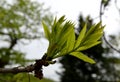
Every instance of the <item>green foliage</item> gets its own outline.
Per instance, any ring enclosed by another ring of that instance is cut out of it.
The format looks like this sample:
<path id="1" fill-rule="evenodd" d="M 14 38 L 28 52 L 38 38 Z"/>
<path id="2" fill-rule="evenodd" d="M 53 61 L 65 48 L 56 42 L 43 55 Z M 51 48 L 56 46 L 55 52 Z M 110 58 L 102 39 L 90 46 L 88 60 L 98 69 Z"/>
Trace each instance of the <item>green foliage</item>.
<path id="1" fill-rule="evenodd" d="M 17 74 L 13 77 L 12 82 L 30 82 L 28 81 L 33 82 L 55 82 L 49 79 L 45 78 L 44 78 L 41 80 L 35 77 L 31 74 L 24 73 L 21 73 Z"/>
<path id="2" fill-rule="evenodd" d="M 24 55 L 25 57 L 25 54 L 21 52 L 19 52 L 16 50 L 11 50 L 7 48 L 0 48 L 0 59 L 1 57 L 0 65 L 1 67 L 5 65 L 5 63 L 6 65 L 8 61 L 10 65 L 11 64 L 14 64 L 12 63 L 24 65 L 26 62 L 30 62 L 30 60 L 25 59 Z"/>
<path id="3" fill-rule="evenodd" d="M 28 81 L 33 82 L 55 82 L 53 80 L 45 78 L 41 79 L 41 80 L 35 77 L 34 76 L 33 74 L 23 73 L 17 73 L 19 74 L 14 74 L 14 77 L 13 74 L 3 74 L 1 75 L 0 73 L 0 82 L 30 82 Z M 12 78 L 12 79 L 11 80 L 11 78 Z"/>
<path id="4" fill-rule="evenodd" d="M 42 23 L 43 25 L 44 30 L 46 38 L 49 40 L 49 45 L 46 55 L 47 53 L 47 59 L 50 60 L 48 59 L 53 59 L 59 57 L 69 54 L 83 60 L 84 61 L 91 63 L 95 63 L 95 61 L 83 54 L 81 51 L 88 49 L 100 43 L 99 39 L 100 39 L 103 33 L 104 26 L 101 26 L 101 22 L 92 26 L 87 32 L 87 25 L 85 24 L 78 37 L 77 39 L 75 36 L 74 25 L 75 24 L 70 21 L 66 21 L 65 18 L 65 16 L 63 16 L 57 20 L 56 17 L 53 24 L 54 25 L 52 25 L 50 30 L 49 31 L 49 26 L 47 26 L 44 22 Z"/>
<path id="5" fill-rule="evenodd" d="M 0 0 L 0 38 L 1 44 L 3 41 L 3 44 L 7 44 L 7 46 L 4 46 L 0 47 L 0 67 L 4 67 L 5 65 L 18 64 L 25 64 L 26 60 L 25 57 L 25 53 L 23 53 L 20 51 L 15 49 L 14 47 L 19 43 L 23 43 L 23 44 L 30 41 L 30 40 L 34 40 L 39 39 L 42 35 L 41 31 L 40 30 L 41 23 L 39 22 L 42 20 L 44 20 L 48 25 L 52 19 L 50 19 L 50 12 L 47 10 L 49 9 L 43 9 L 43 4 L 40 4 L 34 1 L 33 2 L 29 0 L 13 0 L 13 3 L 10 4 L 8 0 Z M 49 17 L 48 14 L 48 12 L 49 13 Z"/>
<path id="6" fill-rule="evenodd" d="M 39 4 L 36 2 L 32 2 L 29 0 L 13 0 L 16 1 L 12 4 L 8 4 L 6 0 L 6 5 L 4 1 L 5 0 L 3 0 L 4 4 L 0 5 L 0 22 L 1 20 L 0 24 L 1 28 L 0 29 L 0 33 L 3 34 L 7 35 L 7 33 L 10 37 L 19 39 L 23 39 L 27 40 L 29 39 L 40 38 L 41 36 L 40 29 L 39 31 L 40 27 L 41 24 L 40 23 L 41 20 L 45 20 L 48 23 L 47 21 L 48 19 L 46 14 L 42 14 L 42 13 L 46 13 L 46 9 L 42 9 L 43 5 L 44 4 Z M 7 41 L 9 41 L 9 39 L 4 40 Z M 5 7 L 3 6 L 7 6 L 7 8 Z M 44 18 L 45 16 L 46 18 L 46 19 Z"/>
<path id="7" fill-rule="evenodd" d="M 41 20 L 43 20 L 47 23 L 45 24 L 50 24 L 51 20 L 52 20 L 52 16 L 48 9 L 44 8 L 44 5 L 40 3 L 34 1 L 28 0 L 10 0 L 12 1 L 6 0 L 0 0 L 0 44 L 1 42 L 0 51 L 0 68 L 4 68 L 5 66 L 10 67 L 14 65 L 21 65 L 23 66 L 29 62 L 31 62 L 32 61 L 25 58 L 26 53 L 24 53 L 16 47 L 19 44 L 23 46 L 33 40 L 35 40 L 41 38 L 42 34 L 41 29 Z M 8 80 L 10 82 L 14 75 L 15 74 L 0 74 L 0 82 L 1 82 L 8 82 L 3 80 Z"/>
<path id="8" fill-rule="evenodd" d="M 74 56 L 86 62 L 93 63 L 95 63 L 95 61 L 90 58 L 82 53 L 80 52 L 73 52 L 69 54 L 73 56 Z"/>

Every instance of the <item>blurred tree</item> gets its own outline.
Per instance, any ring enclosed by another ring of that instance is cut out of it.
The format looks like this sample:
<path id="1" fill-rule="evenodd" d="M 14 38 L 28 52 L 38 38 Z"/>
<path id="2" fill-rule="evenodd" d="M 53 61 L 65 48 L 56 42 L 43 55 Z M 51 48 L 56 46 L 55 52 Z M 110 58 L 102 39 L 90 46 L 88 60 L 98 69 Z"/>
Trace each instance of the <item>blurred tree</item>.
<path id="1" fill-rule="evenodd" d="M 0 68 L 4 68 L 7 65 L 14 65 L 16 64 L 23 65 L 29 60 L 25 59 L 25 54 L 20 51 L 15 49 L 15 46 L 20 42 L 24 44 L 25 43 L 31 40 L 39 39 L 42 35 L 41 28 L 40 29 L 41 21 L 42 20 L 43 20 L 47 22 L 47 24 L 51 24 L 50 23 L 52 19 L 51 15 L 48 9 L 43 8 L 43 4 L 40 4 L 37 2 L 29 0 L 0 0 L 0 46 Z M 3 77 L 7 80 L 10 77 L 7 77 L 12 75 L 7 74 L 6 78 L 5 75 L 1 74 L 0 75 L 0 82 L 5 82 L 1 80 Z"/>
<path id="2" fill-rule="evenodd" d="M 64 70 L 62 73 L 58 73 L 61 75 L 61 82 L 108 82 L 112 81 L 115 82 L 119 80 L 120 76 L 119 70 L 115 67 L 120 64 L 120 58 L 115 57 L 115 54 L 111 49 L 107 47 L 105 43 L 102 40 L 102 43 L 94 47 L 84 51 L 82 52 L 84 53 L 90 57 L 94 59 L 95 59 L 96 63 L 96 64 L 91 65 L 91 64 L 84 62 L 76 58 L 72 57 L 68 55 L 64 57 L 61 59 L 60 60 L 61 64 L 62 63 Z M 82 15 L 80 15 L 79 20 L 79 28 L 77 30 L 80 32 L 82 28 L 85 23 L 88 23 L 88 29 L 92 24 L 93 26 L 93 20 L 89 17 L 91 16 L 87 16 L 85 19 Z M 111 36 L 111 38 L 114 42 L 115 40 L 115 36 Z M 76 36 L 78 36 L 77 33 Z M 113 53 L 114 55 L 112 55 Z"/>
<path id="3" fill-rule="evenodd" d="M 7 45 L 7 46 L 2 45 L 2 47 L 0 47 L 0 63 L 0 67 L 4 67 L 5 65 L 18 63 L 23 64 L 24 60 L 24 58 L 21 52 L 17 51 L 14 49 L 15 45 L 19 42 L 25 43 L 25 40 L 33 40 L 41 37 L 42 35 L 40 28 L 41 22 L 41 20 L 45 20 L 48 24 L 49 23 L 51 19 L 50 17 L 50 13 L 48 17 L 49 10 L 43 9 L 43 4 L 40 4 L 36 2 L 32 2 L 29 0 L 13 0 L 15 1 L 11 4 L 8 3 L 8 0 L 1 0 L 0 3 L 0 39 L 1 43 Z"/>

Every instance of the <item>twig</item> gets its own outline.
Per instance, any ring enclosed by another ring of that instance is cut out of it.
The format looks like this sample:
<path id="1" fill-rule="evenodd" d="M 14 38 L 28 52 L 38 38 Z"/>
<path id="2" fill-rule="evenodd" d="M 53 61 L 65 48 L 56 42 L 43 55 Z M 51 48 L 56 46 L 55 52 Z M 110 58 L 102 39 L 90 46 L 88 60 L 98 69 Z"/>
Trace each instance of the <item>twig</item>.
<path id="1" fill-rule="evenodd" d="M 35 66 L 36 65 L 30 65 L 26 67 L 20 67 L 8 68 L 0 68 L 0 73 L 14 73 L 27 72 L 32 72 L 34 70 Z"/>
<path id="2" fill-rule="evenodd" d="M 120 50 L 116 49 L 113 45 L 109 43 L 105 36 L 105 32 L 103 35 L 103 37 L 104 41 L 108 44 L 110 48 L 118 52 L 119 54 L 120 52 Z"/>
<path id="3" fill-rule="evenodd" d="M 107 45 L 112 49 L 119 53 L 120 53 L 120 50 L 119 50 L 116 48 L 110 43 L 108 41 L 105 36 L 105 31 L 103 34 L 103 38 Z M 103 0 L 101 0 L 100 9 L 100 14 L 99 12 L 100 18 L 101 24 L 102 22 L 102 18 L 103 12 L 102 8 L 103 10 L 102 1 Z"/>
<path id="4" fill-rule="evenodd" d="M 18 66 L 20 67 L 8 68 L 0 68 L 0 73 L 19 73 L 26 72 L 30 72 L 34 71 L 35 77 L 40 78 L 38 79 L 42 79 L 43 78 L 42 67 L 42 66 L 46 66 L 46 60 L 40 59 L 35 61 L 37 62 L 35 64 L 31 64 L 31 65 L 24 67 L 22 67 Z M 48 65 L 48 64 L 47 63 L 47 65 Z"/>
<path id="5" fill-rule="evenodd" d="M 38 77 L 36 78 L 42 79 L 43 78 L 42 67 L 44 66 L 48 66 L 49 64 L 53 64 L 57 61 L 52 61 L 52 60 L 45 58 L 48 56 L 46 54 L 44 55 L 43 56 L 41 59 L 35 61 L 35 64 L 31 64 L 31 65 L 24 67 L 22 67 L 18 66 L 20 67 L 8 68 L 0 68 L 0 73 L 19 73 L 26 72 L 30 72 L 34 71 L 35 77 Z"/>

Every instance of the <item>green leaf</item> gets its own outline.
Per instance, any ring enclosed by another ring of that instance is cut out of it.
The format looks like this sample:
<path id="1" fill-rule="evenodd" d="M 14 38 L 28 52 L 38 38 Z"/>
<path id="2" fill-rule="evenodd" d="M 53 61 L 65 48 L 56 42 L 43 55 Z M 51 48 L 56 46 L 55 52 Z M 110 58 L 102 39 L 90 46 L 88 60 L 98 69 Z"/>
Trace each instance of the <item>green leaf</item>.
<path id="1" fill-rule="evenodd" d="M 71 42 L 70 44 L 71 40 L 74 42 L 75 42 L 75 37 L 74 28 L 74 24 L 70 21 L 66 21 L 66 23 L 63 15 L 58 21 L 55 19 L 54 24 L 52 26 L 51 39 L 50 37 L 51 41 L 49 41 L 49 46 L 47 52 L 48 57 L 54 57 L 59 54 L 58 53 L 60 54 L 61 50 L 63 52 L 67 52 L 62 49 L 67 49 L 68 47 L 68 50 L 72 50 L 74 46 L 73 44 L 72 46 Z M 70 37 L 70 36 L 72 32 L 72 37 Z M 70 41 L 69 43 L 69 39 Z"/>
<path id="2" fill-rule="evenodd" d="M 63 28 L 57 32 L 59 32 L 59 35 L 56 35 L 57 39 L 56 38 L 57 41 L 59 46 L 62 46 L 62 44 L 64 44 L 64 42 L 68 41 L 69 36 L 71 38 L 69 35 L 71 35 L 72 32 L 75 30 L 73 28 L 74 28 L 74 26 L 73 23 L 70 22 L 70 21 L 67 22 L 63 25 Z M 60 32 L 59 31 L 60 31 Z M 74 39 L 73 39 L 74 40 Z"/>
<path id="3" fill-rule="evenodd" d="M 84 42 L 84 44 L 88 43 L 89 42 L 95 42 L 100 39 L 103 33 L 99 33 L 101 32 L 97 33 L 94 33 L 92 34 L 87 38 L 86 39 Z"/>
<path id="4" fill-rule="evenodd" d="M 86 37 L 90 35 L 94 32 L 95 28 L 96 25 L 94 23 L 94 26 L 93 24 L 87 32 L 85 36 Z"/>
<path id="5" fill-rule="evenodd" d="M 100 22 L 96 24 L 95 28 L 100 28 L 101 26 L 101 22 Z"/>
<path id="6" fill-rule="evenodd" d="M 93 64 L 95 63 L 95 61 L 87 56 L 80 52 L 73 52 L 69 54 L 80 59 L 86 62 Z"/>
<path id="7" fill-rule="evenodd" d="M 59 30 L 63 27 L 62 24 L 63 24 L 65 20 L 65 16 L 62 16 L 62 18 L 61 16 L 57 22 L 57 18 L 55 18 L 54 23 L 52 26 L 52 35 L 55 36 L 59 33 L 57 32 L 61 32 Z"/>
<path id="8" fill-rule="evenodd" d="M 75 34 L 74 29 L 75 28 L 71 27 L 72 28 L 69 36 L 68 35 L 67 46 L 67 50 L 68 52 L 72 50 L 73 50 L 75 43 Z"/>
<path id="9" fill-rule="evenodd" d="M 61 38 L 58 44 L 59 44 L 59 49 L 60 53 L 54 56 L 55 58 L 59 55 L 60 56 L 66 55 L 68 53 L 73 50 L 75 42 L 75 35 L 74 28 L 72 27 L 75 27 L 71 25 L 69 28 L 70 29 L 66 32 L 64 34 Z M 70 35 L 71 35 L 71 36 L 70 37 Z"/>
<path id="10" fill-rule="evenodd" d="M 65 43 L 62 43 L 68 41 L 69 34 L 70 36 L 71 34 L 72 29 L 71 26 L 68 30 L 67 28 L 65 32 L 62 31 L 60 35 L 59 34 L 60 37 L 56 40 L 58 41 L 58 45 L 62 46 L 61 45 Z"/>
<path id="11" fill-rule="evenodd" d="M 100 43 L 102 42 L 100 41 L 96 41 L 98 42 L 89 42 L 85 44 L 84 44 L 77 49 L 76 51 L 82 51 L 90 48 L 94 46 L 99 44 Z"/>
<path id="12" fill-rule="evenodd" d="M 85 24 L 79 35 L 75 44 L 75 48 L 79 47 L 85 35 L 86 31 L 87 25 Z"/>
<path id="13" fill-rule="evenodd" d="M 97 24 L 92 25 L 92 26 L 88 31 L 86 34 L 86 38 L 87 37 L 92 34 L 98 29 L 100 28 L 101 24 L 101 22 L 100 22 Z M 100 33 L 100 30 L 99 31 Z"/>
<path id="14" fill-rule="evenodd" d="M 49 41 L 50 39 L 50 32 L 47 25 L 42 21 L 42 23 L 44 30 L 45 36 Z"/>

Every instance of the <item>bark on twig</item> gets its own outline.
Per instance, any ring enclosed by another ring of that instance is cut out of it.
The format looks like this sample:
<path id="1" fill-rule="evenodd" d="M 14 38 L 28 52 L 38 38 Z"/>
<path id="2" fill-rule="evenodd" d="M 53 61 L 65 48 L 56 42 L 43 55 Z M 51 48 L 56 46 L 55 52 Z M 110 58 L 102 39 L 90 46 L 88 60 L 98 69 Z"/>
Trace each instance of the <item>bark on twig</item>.
<path id="1" fill-rule="evenodd" d="M 24 67 L 22 67 L 18 66 L 20 67 L 8 68 L 0 68 L 0 73 L 16 73 L 29 72 L 34 72 L 35 76 L 36 77 L 40 79 L 44 78 L 43 77 L 42 68 L 44 66 L 48 66 L 49 64 L 53 64 L 57 61 L 52 61 L 52 60 L 48 58 L 47 60 L 46 56 L 47 57 L 46 53 L 42 58 L 42 59 L 37 60 L 36 59 L 35 64 L 31 64 L 31 65 Z"/>
<path id="2" fill-rule="evenodd" d="M 29 72 L 33 72 L 34 70 L 35 77 L 40 78 L 38 79 L 42 79 L 43 78 L 42 67 L 42 66 L 46 66 L 46 60 L 40 59 L 38 60 L 36 60 L 35 64 L 31 64 L 31 65 L 24 67 L 22 67 L 18 66 L 20 67 L 8 68 L 0 68 L 0 73 L 16 73 L 14 74 L 18 73 L 27 72 L 25 73 Z"/>
<path id="3" fill-rule="evenodd" d="M 30 65 L 26 67 L 20 67 L 8 68 L 0 68 L 0 73 L 14 73 L 27 72 L 32 72 L 34 70 L 35 66 L 36 65 Z"/>

